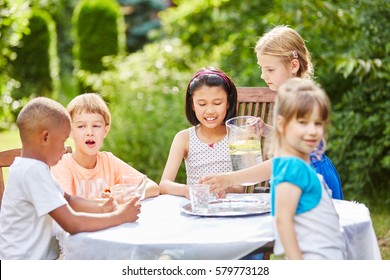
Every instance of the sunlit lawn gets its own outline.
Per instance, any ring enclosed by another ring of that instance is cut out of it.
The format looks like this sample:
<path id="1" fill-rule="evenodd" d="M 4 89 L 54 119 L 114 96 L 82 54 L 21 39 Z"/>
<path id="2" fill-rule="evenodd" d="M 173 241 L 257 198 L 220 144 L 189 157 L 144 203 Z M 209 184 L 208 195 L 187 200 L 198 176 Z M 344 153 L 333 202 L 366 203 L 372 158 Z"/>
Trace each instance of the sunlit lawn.
<path id="1" fill-rule="evenodd" d="M 380 210 L 380 207 L 375 207 L 378 209 L 371 209 L 371 215 L 375 231 L 377 236 L 381 251 L 382 257 L 383 259 L 390 260 L 390 215 L 389 210 L 384 209 Z M 0 150 L 10 149 L 17 148 L 21 147 L 21 143 L 19 138 L 18 131 L 15 129 L 10 131 L 4 132 L 0 132 Z M 72 145 L 71 141 L 68 138 L 66 145 Z M 5 174 L 6 179 L 8 174 L 6 169 Z M 278 259 L 274 257 L 271 257 L 271 259 Z"/>
<path id="2" fill-rule="evenodd" d="M 20 148 L 21 146 L 21 144 L 18 132 L 16 129 L 13 129 L 13 130 L 5 132 L 0 132 L 0 150 L 3 150 L 15 148 Z"/>

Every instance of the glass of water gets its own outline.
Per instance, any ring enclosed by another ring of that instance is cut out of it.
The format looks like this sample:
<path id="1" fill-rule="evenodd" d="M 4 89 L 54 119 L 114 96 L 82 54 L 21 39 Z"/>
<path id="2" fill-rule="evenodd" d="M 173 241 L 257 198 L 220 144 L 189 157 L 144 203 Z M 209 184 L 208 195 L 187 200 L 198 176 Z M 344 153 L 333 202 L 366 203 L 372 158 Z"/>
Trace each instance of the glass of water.
<path id="1" fill-rule="evenodd" d="M 209 195 L 210 189 L 209 185 L 196 184 L 194 185 L 190 185 L 188 186 L 189 190 L 189 196 L 190 198 L 192 211 L 195 213 L 208 213 Z"/>

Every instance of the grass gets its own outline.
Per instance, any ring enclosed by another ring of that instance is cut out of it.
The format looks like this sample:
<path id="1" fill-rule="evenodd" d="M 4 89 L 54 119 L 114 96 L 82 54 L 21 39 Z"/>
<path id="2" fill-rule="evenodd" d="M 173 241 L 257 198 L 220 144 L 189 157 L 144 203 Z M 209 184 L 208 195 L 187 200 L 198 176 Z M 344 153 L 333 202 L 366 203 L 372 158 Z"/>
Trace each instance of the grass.
<path id="1" fill-rule="evenodd" d="M 377 210 L 372 212 L 371 211 L 371 216 L 374 227 L 378 241 L 382 257 L 382 259 L 386 260 L 390 260 L 390 215 L 389 211 L 377 212 Z"/>
<path id="2" fill-rule="evenodd" d="M 1 141 L 0 150 L 4 150 L 16 148 L 20 148 L 21 146 L 21 144 L 18 132 L 16 128 L 15 128 L 5 132 L 0 132 L 0 137 Z"/>
<path id="3" fill-rule="evenodd" d="M 0 151 L 5 150 L 16 148 L 20 148 L 21 144 L 18 132 L 16 128 L 5 132 L 0 132 L 0 137 L 1 141 L 0 146 Z M 3 168 L 3 172 L 4 180 L 6 181 L 8 177 L 8 168 Z"/>
<path id="4" fill-rule="evenodd" d="M 390 260 L 390 210 L 376 207 L 371 210 L 371 216 L 374 228 L 378 241 L 380 248 L 382 259 L 386 260 Z M 3 150 L 21 147 L 21 143 L 19 137 L 17 129 L 12 129 L 5 132 L 0 132 L 0 137 L 1 141 L 0 150 Z M 5 177 L 6 179 L 8 174 L 7 171 L 9 170 L 5 170 Z M 68 139 L 66 145 L 72 145 Z M 271 259 L 277 259 L 276 257 L 272 256 Z"/>

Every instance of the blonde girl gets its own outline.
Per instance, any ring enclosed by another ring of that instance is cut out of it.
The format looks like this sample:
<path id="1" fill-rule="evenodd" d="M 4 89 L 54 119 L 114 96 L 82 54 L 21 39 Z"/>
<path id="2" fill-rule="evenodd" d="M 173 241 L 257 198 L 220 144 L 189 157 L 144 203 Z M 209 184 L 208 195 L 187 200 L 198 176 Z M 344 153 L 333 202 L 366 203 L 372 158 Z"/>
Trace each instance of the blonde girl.
<path id="1" fill-rule="evenodd" d="M 309 52 L 302 37 L 293 29 L 286 26 L 277 26 L 262 36 L 258 41 L 255 48 L 258 64 L 261 69 L 261 77 L 272 90 L 278 91 L 280 86 L 288 79 L 293 77 L 308 78 L 313 78 L 313 69 Z M 342 185 L 337 171 L 330 159 L 325 154 L 324 143 L 322 140 L 316 149 L 311 153 L 311 163 L 315 168 L 318 174 L 322 174 L 326 182 L 332 191 L 332 197 L 336 199 L 343 199 Z"/>

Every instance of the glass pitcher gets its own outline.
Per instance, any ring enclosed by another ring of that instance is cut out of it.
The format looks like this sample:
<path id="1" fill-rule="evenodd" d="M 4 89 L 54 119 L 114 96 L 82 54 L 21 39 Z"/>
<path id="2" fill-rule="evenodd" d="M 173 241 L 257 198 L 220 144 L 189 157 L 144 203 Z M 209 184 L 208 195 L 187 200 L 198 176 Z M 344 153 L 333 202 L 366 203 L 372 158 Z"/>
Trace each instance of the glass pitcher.
<path id="1" fill-rule="evenodd" d="M 244 169 L 260 163 L 262 162 L 262 155 L 260 141 L 260 137 L 257 117 L 249 116 L 239 116 L 226 121 L 226 127 L 227 127 L 229 151 L 231 156 L 232 168 L 234 171 Z M 241 185 L 250 187 L 258 182 L 247 182 Z"/>

